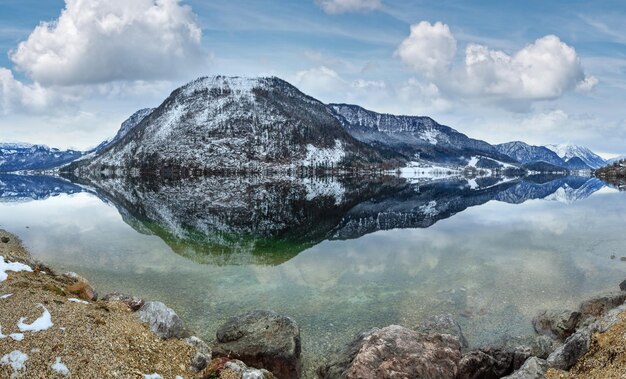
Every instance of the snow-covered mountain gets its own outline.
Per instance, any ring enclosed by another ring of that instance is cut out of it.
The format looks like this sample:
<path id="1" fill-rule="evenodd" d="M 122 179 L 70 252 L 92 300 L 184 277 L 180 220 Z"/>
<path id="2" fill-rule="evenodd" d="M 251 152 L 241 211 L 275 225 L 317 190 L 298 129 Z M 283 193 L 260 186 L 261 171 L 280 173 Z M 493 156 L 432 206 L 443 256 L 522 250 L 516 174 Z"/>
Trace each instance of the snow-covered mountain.
<path id="1" fill-rule="evenodd" d="M 499 152 L 508 156 L 523 164 L 538 162 L 545 162 L 560 167 L 566 167 L 566 162 L 562 159 L 553 151 L 543 146 L 533 146 L 521 141 L 514 141 L 511 142 L 495 145 L 495 147 Z"/>
<path id="2" fill-rule="evenodd" d="M 22 143 L 0 143 L 0 172 L 8 172 L 24 170 L 45 170 L 54 168 L 68 163 L 82 156 L 84 152 L 73 150 L 61 150 L 43 145 L 37 145 Z"/>
<path id="3" fill-rule="evenodd" d="M 467 164 L 472 156 L 483 156 L 510 163 L 515 163 L 513 159 L 497 151 L 495 147 L 484 141 L 472 139 L 447 126 L 441 125 L 429 117 L 409 116 L 400 116 L 378 113 L 368 110 L 356 105 L 342 104 L 330 104 L 329 107 L 345 129 L 356 139 L 379 149 L 400 153 L 410 160 L 418 157 L 429 161 L 462 164 Z"/>
<path id="4" fill-rule="evenodd" d="M 606 165 L 606 161 L 586 147 L 578 145 L 568 144 L 559 144 L 557 145 L 552 144 L 544 146 L 556 153 L 561 158 L 567 162 L 576 157 L 580 158 L 588 166 L 593 169 L 597 169 Z"/>
<path id="5" fill-rule="evenodd" d="M 104 167 L 151 171 L 165 167 L 181 167 L 218 173 L 276 171 L 306 169 L 353 168 L 373 165 L 383 169 L 397 167 L 404 161 L 399 155 L 391 152 L 382 152 L 358 141 L 348 134 L 324 104 L 304 94 L 288 83 L 278 78 L 247 78 L 218 76 L 201 78 L 175 90 L 163 103 L 123 136 L 105 147 L 95 157 L 85 160 L 82 169 L 99 171 Z"/>
<path id="6" fill-rule="evenodd" d="M 125 136 L 146 117 L 152 113 L 155 108 L 146 108 L 137 111 L 122 123 L 120 128 L 114 137 L 106 140 L 99 144 L 96 148 L 92 149 L 89 153 L 93 152 L 98 153 L 102 151 L 107 147 L 115 143 L 120 140 Z"/>

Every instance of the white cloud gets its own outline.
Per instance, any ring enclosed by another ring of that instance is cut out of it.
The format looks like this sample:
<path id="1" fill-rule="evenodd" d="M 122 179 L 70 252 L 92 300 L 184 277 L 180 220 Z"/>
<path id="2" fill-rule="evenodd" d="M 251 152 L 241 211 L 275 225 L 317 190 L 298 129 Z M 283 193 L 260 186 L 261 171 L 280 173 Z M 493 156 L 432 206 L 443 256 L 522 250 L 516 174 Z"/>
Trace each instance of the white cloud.
<path id="1" fill-rule="evenodd" d="M 439 22 L 434 24 L 421 22 L 412 26 L 410 35 L 400 45 L 395 53 L 403 62 L 450 95 L 459 95 L 465 98 L 485 99 L 509 105 L 528 104 L 533 101 L 555 99 L 572 90 L 583 92 L 589 91 L 598 83 L 598 79 L 592 76 L 586 76 L 580 60 L 574 48 L 564 43 L 556 36 L 550 35 L 538 39 L 533 43 L 510 55 L 503 51 L 490 49 L 486 46 L 471 43 L 466 47 L 464 60 L 455 64 L 456 40 L 446 25 Z"/>
<path id="2" fill-rule="evenodd" d="M 66 0 L 66 6 L 58 19 L 53 22 L 44 22 L 35 28 L 26 41 L 22 42 L 10 55 L 17 69 L 24 72 L 34 81 L 44 85 L 69 85 L 126 81 L 164 79 L 181 74 L 201 64 L 205 56 L 201 48 L 201 30 L 190 7 L 180 5 L 177 0 Z"/>
<path id="3" fill-rule="evenodd" d="M 369 11 L 379 9 L 382 7 L 381 0 L 316 0 L 317 4 L 327 13 L 332 14 L 336 14 L 348 12 L 361 11 Z"/>
<path id="4" fill-rule="evenodd" d="M 11 113 L 20 113 L 24 112 L 31 113 L 41 113 L 46 111 L 53 106 L 57 106 L 66 100 L 65 96 L 60 94 L 56 94 L 36 83 L 32 84 L 25 84 L 15 79 L 12 72 L 5 68 L 0 67 L 0 114 L 7 115 Z"/>
<path id="5" fill-rule="evenodd" d="M 410 35 L 399 46 L 395 54 L 404 62 L 416 71 L 428 77 L 445 72 L 448 68 L 456 53 L 456 41 L 447 25 L 437 21 L 434 25 L 422 20 L 419 24 L 412 25 Z"/>

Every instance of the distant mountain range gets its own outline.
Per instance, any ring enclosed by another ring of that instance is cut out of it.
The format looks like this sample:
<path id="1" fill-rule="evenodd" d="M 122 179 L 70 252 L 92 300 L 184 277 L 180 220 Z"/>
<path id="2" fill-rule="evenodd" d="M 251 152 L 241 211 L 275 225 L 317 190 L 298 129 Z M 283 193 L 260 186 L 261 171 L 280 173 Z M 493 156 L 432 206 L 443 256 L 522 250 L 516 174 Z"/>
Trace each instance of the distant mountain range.
<path id="1" fill-rule="evenodd" d="M 518 167 L 533 171 L 591 170 L 607 165 L 604 160 L 585 147 L 574 145 L 532 146 L 520 141 L 494 145 L 467 136 L 428 117 L 381 114 L 350 104 L 325 104 L 300 92 L 297 88 L 278 78 L 246 78 L 217 76 L 200 78 L 177 89 L 158 107 L 139 110 L 123 123 L 115 136 L 87 152 L 51 149 L 41 145 L 0 144 L 0 172 L 53 169 L 72 163 L 63 170 L 87 173 L 136 172 L 153 173 L 180 169 L 216 173 L 378 170 L 399 168 L 413 161 L 428 162 L 457 167 L 469 166 L 492 169 Z"/>

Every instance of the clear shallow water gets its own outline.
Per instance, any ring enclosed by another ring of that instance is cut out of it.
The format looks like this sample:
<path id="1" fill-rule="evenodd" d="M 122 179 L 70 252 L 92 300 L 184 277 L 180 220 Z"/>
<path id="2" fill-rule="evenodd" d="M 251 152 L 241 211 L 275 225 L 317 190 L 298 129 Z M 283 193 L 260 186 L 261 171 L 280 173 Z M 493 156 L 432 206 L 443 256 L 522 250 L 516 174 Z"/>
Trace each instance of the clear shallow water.
<path id="1" fill-rule="evenodd" d="M 517 181 L 473 190 L 458 181 L 425 185 L 385 183 L 389 190 L 372 194 L 352 184 L 339 181 L 285 185 L 217 181 L 168 185 L 129 193 L 136 184 L 113 182 L 102 185 L 93 193 L 62 189 L 58 183 L 38 186 L 30 181 L 26 187 L 39 188 L 37 195 L 19 193 L 8 177 L 0 177 L 3 186 L 0 207 L 0 227 L 19 235 L 35 257 L 61 270 L 76 271 L 88 277 L 101 292 L 122 291 L 165 302 L 177 311 L 196 333 L 210 340 L 225 318 L 254 309 L 270 309 L 293 317 L 301 327 L 305 362 L 309 371 L 363 329 L 397 323 L 413 328 L 428 316 L 443 313 L 455 314 L 472 346 L 532 335 L 531 318 L 542 308 L 574 307 L 584 298 L 613 289 L 626 277 L 626 263 L 618 259 L 626 254 L 626 197 L 594 179 L 544 180 L 529 183 Z M 282 252 L 267 258 L 272 247 Z"/>

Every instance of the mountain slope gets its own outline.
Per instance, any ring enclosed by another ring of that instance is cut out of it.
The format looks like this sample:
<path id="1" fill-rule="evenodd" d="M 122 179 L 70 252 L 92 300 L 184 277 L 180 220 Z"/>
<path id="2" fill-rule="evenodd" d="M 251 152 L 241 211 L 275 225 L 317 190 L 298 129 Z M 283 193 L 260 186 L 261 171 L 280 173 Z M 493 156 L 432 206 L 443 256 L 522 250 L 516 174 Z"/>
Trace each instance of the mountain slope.
<path id="1" fill-rule="evenodd" d="M 577 157 L 581 159 L 584 163 L 593 169 L 596 169 L 602 167 L 606 164 L 605 160 L 593 152 L 589 149 L 583 146 L 568 144 L 562 144 L 556 145 L 552 144 L 550 145 L 546 145 L 547 148 L 553 151 L 560 157 L 567 162 L 573 158 Z"/>
<path id="2" fill-rule="evenodd" d="M 397 154 L 380 152 L 352 138 L 332 115 L 324 104 L 304 94 L 286 82 L 277 78 L 246 78 L 217 76 L 200 78 L 176 90 L 157 108 L 124 136 L 105 148 L 93 158 L 85 162 L 88 169 L 97 170 L 108 167 L 149 171 L 158 170 L 165 166 L 198 169 L 214 172 L 258 172 L 268 170 L 282 170 L 365 167 L 371 165 L 388 168 L 397 167 L 402 160 Z"/>
<path id="3" fill-rule="evenodd" d="M 155 108 L 146 108 L 139 110 L 133 114 L 127 119 L 122 123 L 120 128 L 114 137 L 101 143 L 95 148 L 91 151 L 97 153 L 103 151 L 107 147 L 114 144 L 125 136 L 136 126 L 145 118 L 153 112 Z"/>
<path id="4" fill-rule="evenodd" d="M 536 162 L 545 162 L 555 166 L 565 167 L 566 163 L 553 151 L 543 146 L 533 146 L 520 141 L 511 142 L 495 145 L 495 147 L 499 152 L 508 156 L 523 164 L 526 164 Z"/>
<path id="5" fill-rule="evenodd" d="M 429 117 L 409 116 L 399 116 L 387 114 L 382 114 L 367 110 L 359 106 L 346 104 L 330 104 L 329 106 L 346 131 L 358 140 L 377 148 L 401 153 L 408 159 L 420 158 L 431 161 L 466 164 L 472 156 L 484 156 L 505 162 L 514 163 L 514 160 L 499 152 L 491 145 L 483 141 L 472 139 L 447 126 L 441 125 Z"/>
<path id="6" fill-rule="evenodd" d="M 83 156 L 83 152 L 72 150 L 61 150 L 43 145 L 4 143 L 0 143 L 0 172 L 9 172 L 23 170 L 45 170 L 55 168 L 68 163 Z"/>

